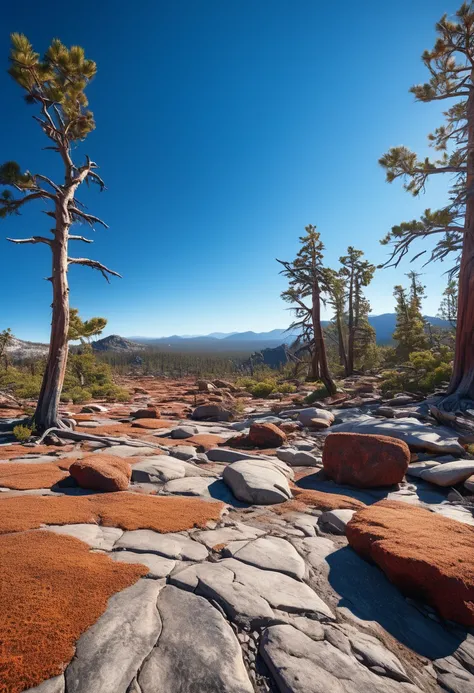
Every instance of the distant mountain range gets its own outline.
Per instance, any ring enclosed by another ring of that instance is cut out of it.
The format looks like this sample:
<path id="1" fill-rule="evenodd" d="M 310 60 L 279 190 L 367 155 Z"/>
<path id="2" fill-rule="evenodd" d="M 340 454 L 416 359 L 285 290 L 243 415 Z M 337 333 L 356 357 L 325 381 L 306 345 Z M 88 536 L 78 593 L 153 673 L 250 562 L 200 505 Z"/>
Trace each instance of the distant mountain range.
<path id="1" fill-rule="evenodd" d="M 297 336 L 296 332 L 290 333 L 281 327 L 267 332 L 256 332 L 252 331 L 227 333 L 215 332 L 208 335 L 192 336 L 183 336 L 175 335 L 159 338 L 137 337 L 124 338 L 118 335 L 111 335 L 93 342 L 93 349 L 97 351 L 113 351 L 118 352 L 139 351 L 149 347 L 157 348 L 163 351 L 220 352 L 246 352 L 259 351 L 265 348 L 278 346 L 283 343 L 291 344 Z M 29 342 L 14 338 L 6 350 L 14 360 L 28 358 L 38 358 L 44 356 L 48 353 L 48 345 Z M 378 344 L 390 344 L 396 324 L 396 313 L 387 313 L 381 315 L 368 317 L 370 324 L 374 327 Z M 440 318 L 432 316 L 424 316 L 425 320 L 433 326 L 449 329 L 450 323 Z M 330 321 L 323 321 L 323 326 L 327 326 Z"/>

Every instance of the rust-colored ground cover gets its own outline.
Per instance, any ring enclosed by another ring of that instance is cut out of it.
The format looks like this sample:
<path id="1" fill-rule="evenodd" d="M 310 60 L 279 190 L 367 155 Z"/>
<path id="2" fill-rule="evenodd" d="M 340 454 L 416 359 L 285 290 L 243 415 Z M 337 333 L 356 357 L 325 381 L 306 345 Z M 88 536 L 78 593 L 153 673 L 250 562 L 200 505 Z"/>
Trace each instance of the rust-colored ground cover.
<path id="1" fill-rule="evenodd" d="M 426 601 L 437 608 L 443 618 L 450 619 L 467 626 L 474 626 L 474 527 L 406 503 L 393 501 L 381 501 L 358 511 L 347 525 L 346 534 L 351 546 L 365 558 L 373 560 L 385 573 L 390 580 L 404 593 Z"/>
<path id="2" fill-rule="evenodd" d="M 294 497 L 297 501 L 302 502 L 309 506 L 325 511 L 339 509 L 360 509 L 366 507 L 364 503 L 358 500 L 345 495 L 335 494 L 323 492 L 317 490 L 305 489 L 301 489 L 292 485 L 292 492 Z"/>
<path id="3" fill-rule="evenodd" d="M 120 493 L 107 493 L 80 497 L 74 496 L 25 496 L 10 498 L 0 498 L 0 534 L 39 528 L 43 525 L 54 524 L 97 523 L 107 526 L 119 527 L 125 530 L 150 529 L 162 533 L 177 532 L 196 527 L 204 527 L 209 520 L 218 521 L 225 504 L 218 501 L 208 501 L 193 497 L 155 496 L 122 492 Z"/>
<path id="4" fill-rule="evenodd" d="M 132 425 L 133 428 L 152 429 L 161 429 L 176 428 L 176 422 L 169 421 L 160 419 L 145 418 L 135 420 Z"/>
<path id="5" fill-rule="evenodd" d="M 127 460 L 114 455 L 102 454 L 91 454 L 73 462 L 69 469 L 70 474 L 79 486 L 86 489 L 111 492 L 124 491 L 128 488 L 131 477 L 131 468 L 130 464 Z"/>
<path id="6" fill-rule="evenodd" d="M 29 447 L 19 444 L 8 445 L 0 446 L 0 460 L 6 460 L 16 458 L 25 457 L 31 454 L 38 455 L 46 454 L 57 451 L 57 448 L 46 445 L 37 445 L 33 447 Z M 61 447 L 61 452 L 72 450 L 72 446 Z"/>
<path id="7" fill-rule="evenodd" d="M 60 469 L 58 465 L 53 463 L 13 463 L 0 463 L 0 487 L 18 490 L 27 490 L 34 489 L 49 488 L 67 476 L 66 472 Z"/>
<path id="8" fill-rule="evenodd" d="M 46 532 L 28 532 L 0 537 L 0 563 L 2 567 L 0 610 L 0 693 L 18 693 L 61 673 L 74 654 L 74 644 L 81 634 L 97 621 L 106 608 L 109 597 L 134 583 L 149 571 L 145 566 L 112 561 L 108 556 L 91 552 L 86 544 L 74 538 Z"/>
<path id="9" fill-rule="evenodd" d="M 196 434 L 180 442 L 186 445 L 191 444 L 208 450 L 224 443 L 225 439 L 217 435 L 211 434 Z"/>

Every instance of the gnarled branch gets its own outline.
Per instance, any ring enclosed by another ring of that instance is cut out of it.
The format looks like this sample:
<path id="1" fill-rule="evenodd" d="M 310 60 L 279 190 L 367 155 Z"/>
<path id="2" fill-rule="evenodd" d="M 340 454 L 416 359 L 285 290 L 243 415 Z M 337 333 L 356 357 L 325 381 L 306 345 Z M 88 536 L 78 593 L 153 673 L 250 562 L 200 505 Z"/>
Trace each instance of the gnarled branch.
<path id="1" fill-rule="evenodd" d="M 34 236 L 29 238 L 23 239 L 17 239 L 7 238 L 8 241 L 17 244 L 32 244 L 43 243 L 51 246 L 52 242 L 50 239 L 44 237 L 38 236 Z"/>
<path id="2" fill-rule="evenodd" d="M 81 242 L 90 243 L 88 244 L 93 243 L 93 240 L 87 238 L 83 236 L 77 235 L 69 235 L 67 240 L 83 241 Z"/>
<path id="3" fill-rule="evenodd" d="M 81 210 L 74 206 L 69 206 L 69 210 L 73 215 L 78 217 L 84 220 L 91 226 L 95 223 L 100 224 L 106 228 L 109 228 L 107 224 L 104 221 L 97 217 L 89 214 Z"/>
<path id="4" fill-rule="evenodd" d="M 117 277 L 122 278 L 120 274 L 108 268 L 100 262 L 93 260 L 85 258 L 68 258 L 68 263 L 69 265 L 73 264 L 87 266 L 93 269 L 100 271 L 108 283 L 110 281 L 108 275 L 116 276 Z"/>

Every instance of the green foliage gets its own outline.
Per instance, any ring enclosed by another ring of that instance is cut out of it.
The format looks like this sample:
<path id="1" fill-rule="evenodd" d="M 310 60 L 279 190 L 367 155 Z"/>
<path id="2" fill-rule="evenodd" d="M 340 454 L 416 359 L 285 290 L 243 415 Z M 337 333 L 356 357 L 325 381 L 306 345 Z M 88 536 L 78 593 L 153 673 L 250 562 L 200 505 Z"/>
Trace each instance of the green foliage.
<path id="1" fill-rule="evenodd" d="M 396 313 L 397 317 L 396 328 L 393 334 L 393 338 L 397 342 L 396 351 L 399 360 L 405 361 L 411 352 L 425 349 L 429 345 L 425 331 L 425 322 L 422 315 L 421 308 L 421 299 L 425 296 L 424 288 L 418 281 L 419 276 L 414 272 L 410 272 L 411 285 L 408 291 L 399 285 L 394 287 L 394 295 L 396 299 Z"/>
<path id="2" fill-rule="evenodd" d="M 254 385 L 253 387 L 249 388 L 250 393 L 256 398 L 266 398 L 270 394 L 275 391 L 275 382 L 267 382 L 263 381 Z"/>
<path id="3" fill-rule="evenodd" d="M 313 392 L 309 393 L 305 399 L 305 404 L 312 404 L 329 396 L 329 394 L 325 386 L 321 384 L 321 386 L 315 389 Z"/>
<path id="4" fill-rule="evenodd" d="M 81 340 L 82 343 L 88 342 L 91 337 L 99 335 L 104 329 L 107 324 L 107 319 L 100 317 L 94 317 L 84 321 L 80 318 L 78 309 L 72 308 L 70 310 L 69 326 L 68 339 L 72 341 Z"/>
<path id="5" fill-rule="evenodd" d="M 278 385 L 278 391 L 283 394 L 290 394 L 295 393 L 297 389 L 295 385 L 291 383 L 285 382 L 283 382 Z"/>
<path id="6" fill-rule="evenodd" d="M 448 347 L 441 347 L 438 351 L 427 350 L 411 352 L 407 363 L 398 370 L 391 370 L 383 372 L 383 379 L 381 385 L 382 392 L 397 392 L 402 391 L 428 393 L 439 387 L 451 378 L 452 368 L 451 361 L 453 354 Z"/>
<path id="7" fill-rule="evenodd" d="M 13 428 L 13 434 L 16 440 L 22 443 L 28 441 L 31 436 L 33 432 L 33 428 L 23 425 L 18 425 Z"/>
<path id="8" fill-rule="evenodd" d="M 456 280 L 450 279 L 443 293 L 443 298 L 441 302 L 438 315 L 445 320 L 449 322 L 454 330 L 456 326 L 457 316 L 458 290 L 458 286 Z"/>
<path id="9" fill-rule="evenodd" d="M 77 385 L 71 387 L 68 389 L 63 391 L 61 395 L 61 401 L 66 402 L 71 401 L 75 404 L 82 404 L 88 402 L 92 399 L 92 392 L 85 388 Z"/>

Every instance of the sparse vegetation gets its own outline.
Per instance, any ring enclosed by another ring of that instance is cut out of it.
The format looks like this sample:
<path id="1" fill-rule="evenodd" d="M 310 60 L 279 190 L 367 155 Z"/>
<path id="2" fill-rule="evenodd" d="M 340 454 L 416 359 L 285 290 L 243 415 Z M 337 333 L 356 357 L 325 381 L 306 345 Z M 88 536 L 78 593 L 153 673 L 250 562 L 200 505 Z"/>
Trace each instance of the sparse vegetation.
<path id="1" fill-rule="evenodd" d="M 16 440 L 22 443 L 28 441 L 33 433 L 34 428 L 24 425 L 18 425 L 13 428 L 13 434 Z"/>

